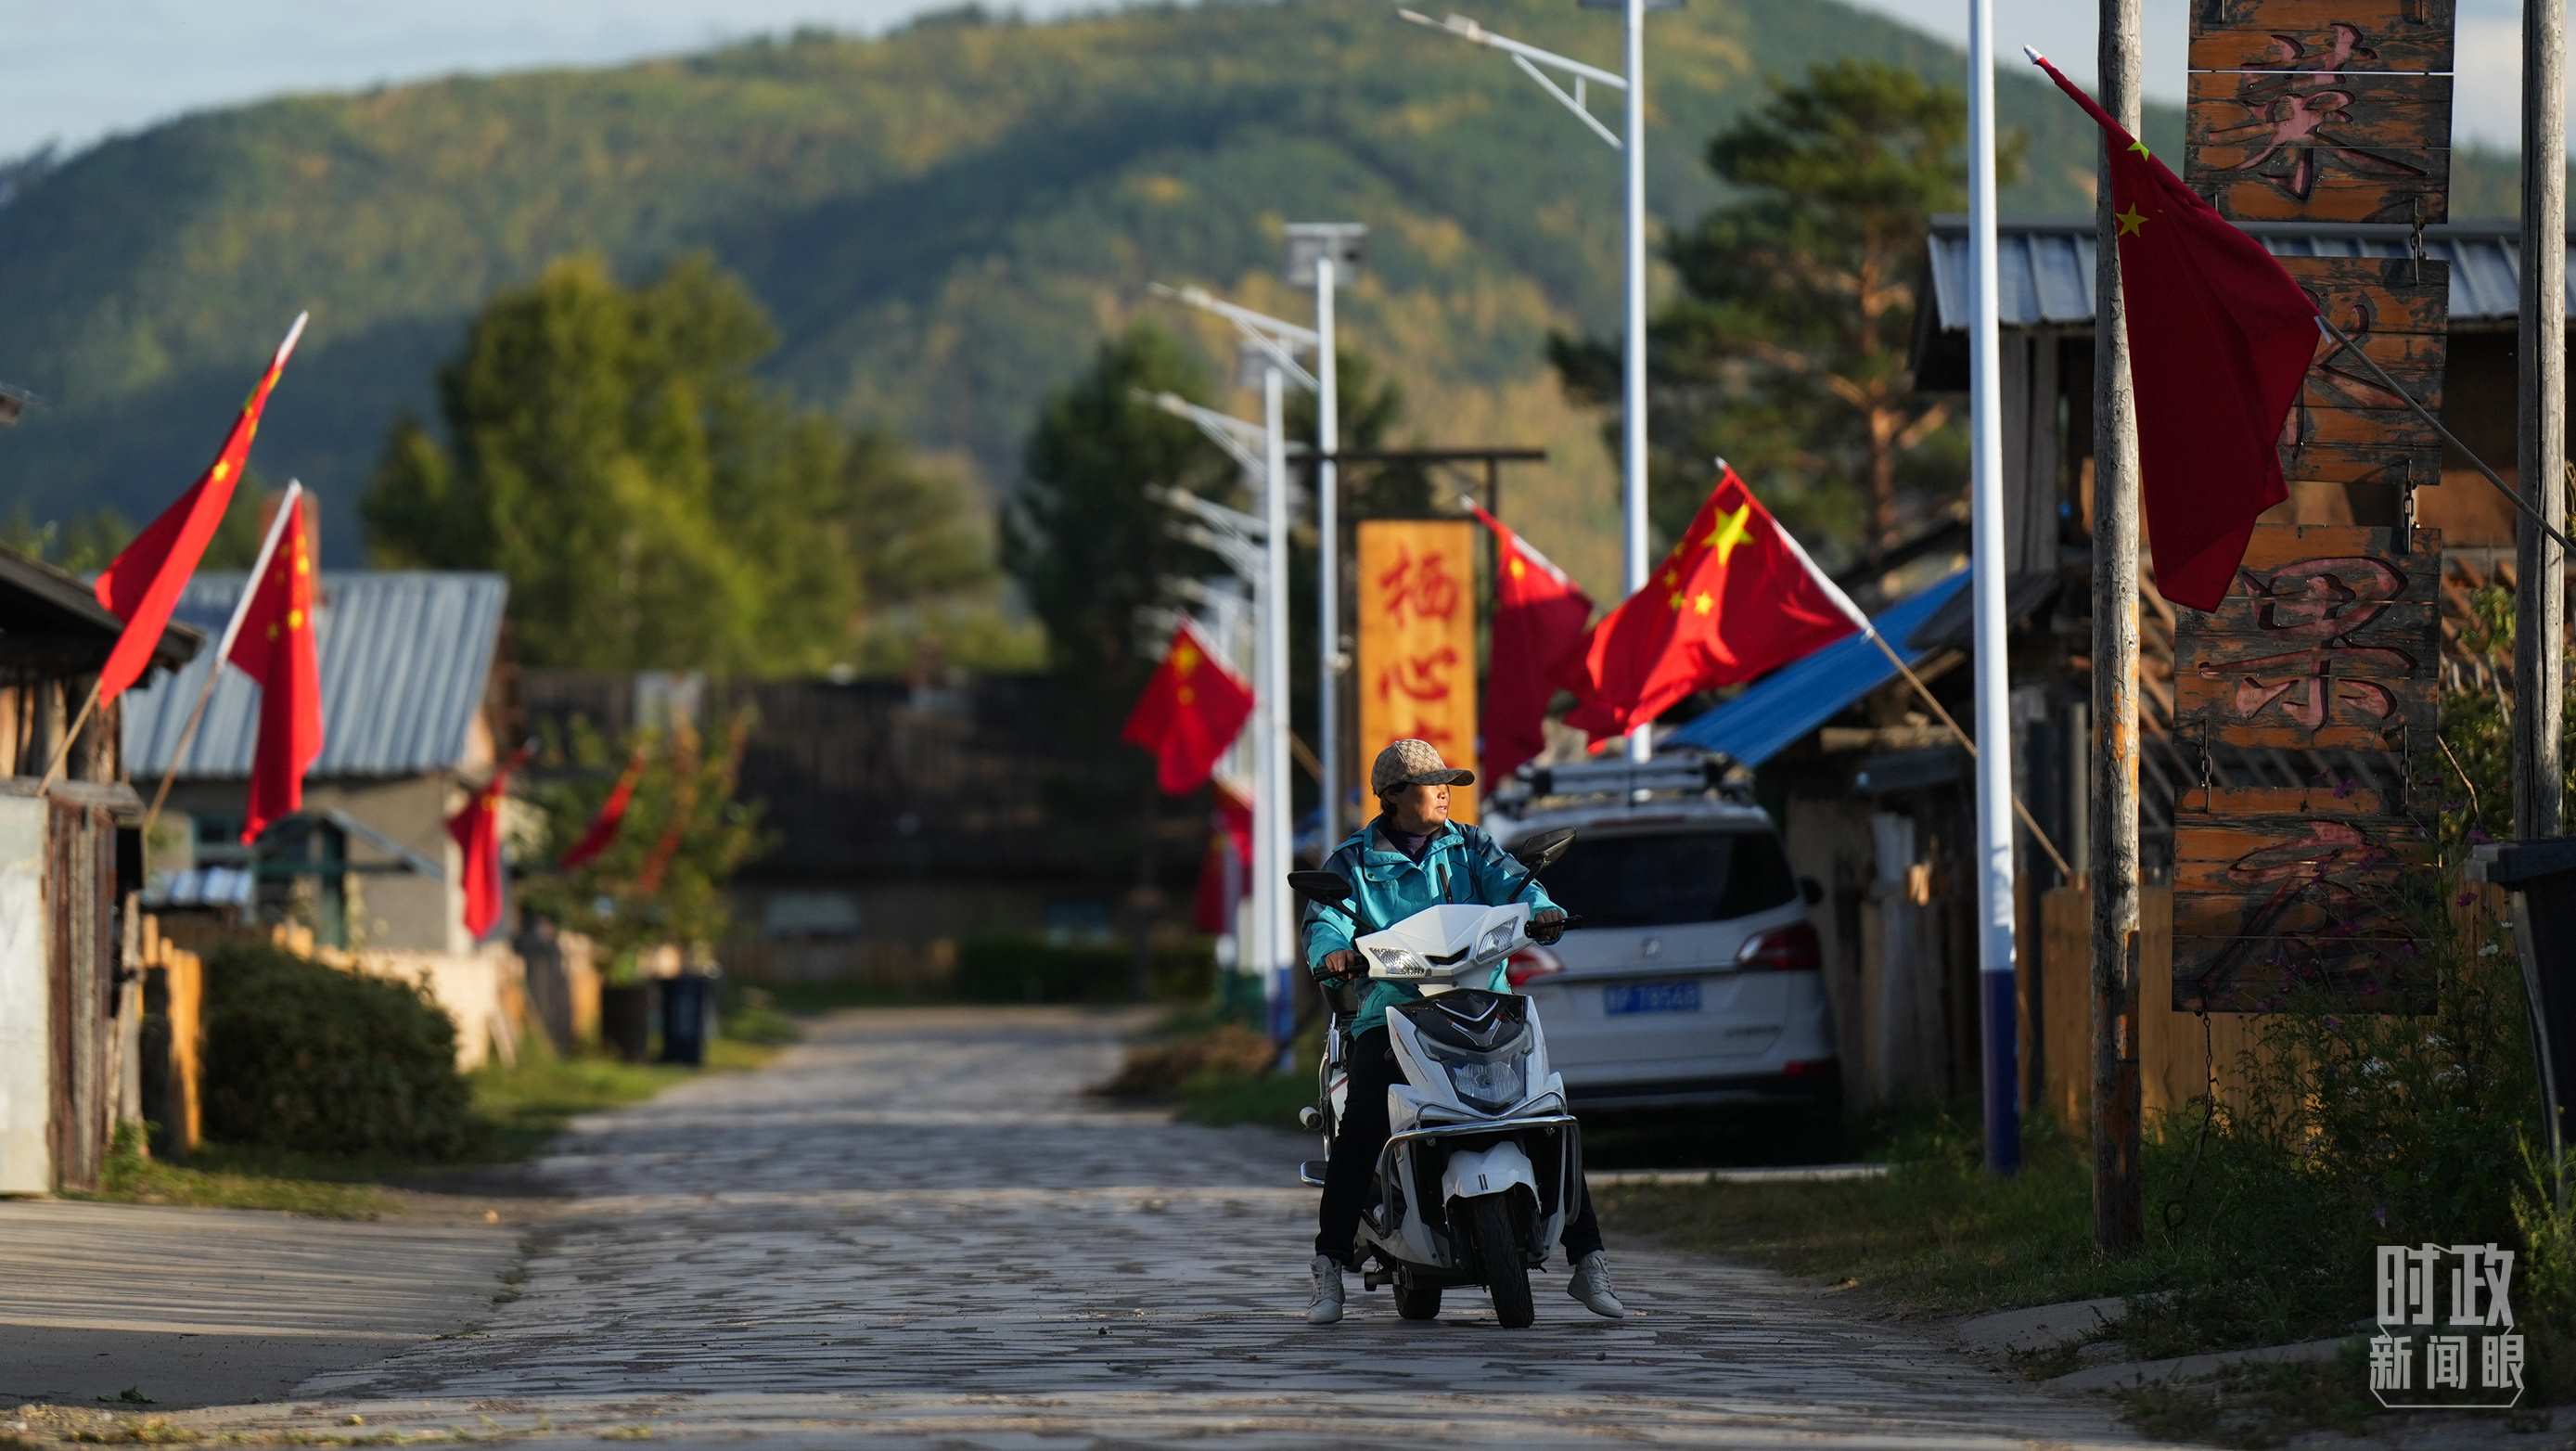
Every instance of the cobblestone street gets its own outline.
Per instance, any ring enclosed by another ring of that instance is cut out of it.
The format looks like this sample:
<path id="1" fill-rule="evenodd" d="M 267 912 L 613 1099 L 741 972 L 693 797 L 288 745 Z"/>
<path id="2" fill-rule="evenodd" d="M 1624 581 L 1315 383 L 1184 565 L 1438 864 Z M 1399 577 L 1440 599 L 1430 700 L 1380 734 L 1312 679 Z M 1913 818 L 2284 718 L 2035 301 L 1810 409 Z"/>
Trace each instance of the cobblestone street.
<path id="1" fill-rule="evenodd" d="M 1123 1020 L 1056 1011 L 927 1011 L 841 1016 L 759 1074 L 708 1076 L 641 1108 L 580 1123 L 542 1173 L 575 1204 L 534 1236 L 522 1278 L 482 1325 L 362 1369 L 306 1380 L 295 1404 L 193 1414 L 200 1429 L 524 1432 L 574 1444 L 650 1435 L 657 1444 L 1048 1444 L 1181 1442 L 1624 1441 L 1950 1448 L 2143 1444 L 2100 1404 L 2055 1398 L 1966 1365 L 1933 1343 L 1819 1313 L 1809 1292 L 1762 1273 L 1612 1243 L 1629 1321 L 1597 1321 L 1564 1296 L 1561 1265 L 1542 1278 L 1536 1328 L 1503 1332 L 1480 1297 L 1457 1292 L 1437 1325 L 1400 1322 L 1387 1292 L 1357 1293 L 1343 1325 L 1317 1330 L 1301 1320 L 1314 1195 L 1292 1179 L 1306 1141 L 1281 1133 L 1184 1127 L 1079 1096 L 1114 1065 Z"/>

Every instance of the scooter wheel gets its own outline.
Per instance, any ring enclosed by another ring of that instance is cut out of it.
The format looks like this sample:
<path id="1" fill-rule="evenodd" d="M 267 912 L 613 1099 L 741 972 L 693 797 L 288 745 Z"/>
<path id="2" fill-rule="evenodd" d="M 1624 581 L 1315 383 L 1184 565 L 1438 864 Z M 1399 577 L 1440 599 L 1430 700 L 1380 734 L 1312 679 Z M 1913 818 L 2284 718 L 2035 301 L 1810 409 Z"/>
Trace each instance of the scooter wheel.
<path id="1" fill-rule="evenodd" d="M 1424 1283 L 1400 1271 L 1393 1285 L 1395 1304 L 1402 1319 L 1427 1322 L 1438 1317 L 1442 1300 L 1442 1287 L 1435 1283 Z"/>
<path id="2" fill-rule="evenodd" d="M 1489 1290 L 1499 1322 L 1506 1328 L 1526 1328 L 1534 1322 L 1534 1307 L 1526 1268 L 1513 1229 L 1512 1214 L 1503 1196 L 1496 1193 L 1471 1200 L 1468 1225 L 1481 1277 Z"/>

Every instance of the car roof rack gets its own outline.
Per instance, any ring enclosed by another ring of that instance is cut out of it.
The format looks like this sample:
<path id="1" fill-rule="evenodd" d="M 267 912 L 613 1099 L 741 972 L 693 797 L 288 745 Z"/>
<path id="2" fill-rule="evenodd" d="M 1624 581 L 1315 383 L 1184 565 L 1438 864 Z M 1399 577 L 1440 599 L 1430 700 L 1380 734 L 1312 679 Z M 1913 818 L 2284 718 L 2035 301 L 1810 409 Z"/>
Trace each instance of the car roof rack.
<path id="1" fill-rule="evenodd" d="M 1498 805 L 1526 809 L 1544 801 L 1550 808 L 1580 804 L 1600 805 L 1618 801 L 1635 808 L 1679 797 L 1710 797 L 1752 805 L 1751 774 L 1723 753 L 1675 752 L 1636 762 L 1623 759 L 1523 766 L 1492 792 Z"/>

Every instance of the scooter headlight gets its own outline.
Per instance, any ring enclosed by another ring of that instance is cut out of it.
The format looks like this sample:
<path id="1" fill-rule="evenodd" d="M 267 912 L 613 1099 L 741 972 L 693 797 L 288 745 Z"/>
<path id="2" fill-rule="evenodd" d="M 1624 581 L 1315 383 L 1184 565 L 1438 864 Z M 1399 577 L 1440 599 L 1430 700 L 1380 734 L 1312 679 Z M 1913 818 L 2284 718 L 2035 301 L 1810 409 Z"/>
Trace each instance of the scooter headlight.
<path id="1" fill-rule="evenodd" d="M 1430 974 L 1429 965 L 1418 955 L 1406 949 L 1390 947 L 1374 947 L 1367 949 L 1378 977 L 1392 979 L 1427 978 Z"/>
<path id="2" fill-rule="evenodd" d="M 1474 954 L 1476 963 L 1484 964 L 1507 956 L 1515 945 L 1518 934 L 1517 923 L 1506 922 L 1486 932 L 1480 940 Z"/>
<path id="3" fill-rule="evenodd" d="M 1518 1104 L 1526 1094 L 1525 1055 L 1500 1055 L 1446 1065 L 1452 1086 L 1460 1099 L 1481 1108 L 1499 1112 Z"/>
<path id="4" fill-rule="evenodd" d="M 1518 1104 L 1527 1094 L 1529 1086 L 1528 1066 L 1533 1042 L 1524 1030 L 1489 1050 L 1471 1050 L 1424 1035 L 1420 1040 L 1424 1052 L 1448 1077 L 1451 1087 L 1462 1101 L 1491 1112 L 1501 1112 Z"/>

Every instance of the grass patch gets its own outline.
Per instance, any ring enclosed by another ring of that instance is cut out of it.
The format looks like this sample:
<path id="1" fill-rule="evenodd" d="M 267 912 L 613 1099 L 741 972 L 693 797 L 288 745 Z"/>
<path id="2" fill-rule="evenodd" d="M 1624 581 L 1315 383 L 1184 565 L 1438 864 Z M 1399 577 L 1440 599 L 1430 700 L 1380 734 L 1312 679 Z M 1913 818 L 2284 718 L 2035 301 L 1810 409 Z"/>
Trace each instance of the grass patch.
<path id="1" fill-rule="evenodd" d="M 1884 1178 L 1813 1183 L 1638 1186 L 1602 1189 L 1597 1195 L 1605 1217 L 1700 1251 L 1734 1257 L 1872 1292 L 1906 1309 L 1962 1313 L 2152 1291 L 2191 1271 L 2196 1251 L 2186 1242 L 2153 1236 L 2145 1253 L 2122 1259 L 2103 1259 L 2092 1250 L 2090 1156 L 2040 1119 L 2027 1124 L 2022 1172 L 1997 1180 L 1980 1167 L 1973 1111 L 1918 1117 L 1892 1125 L 1873 1155 L 1893 1165 Z"/>
<path id="2" fill-rule="evenodd" d="M 278 1166 L 274 1151 L 247 1151 L 209 1145 L 184 1164 L 148 1159 L 125 1144 L 121 1133 L 119 1147 L 106 1164 L 102 1191 L 64 1196 L 115 1203 L 280 1211 L 325 1219 L 374 1220 L 392 1211 L 395 1201 L 384 1189 L 372 1183 L 352 1182 L 349 1173 L 319 1161 L 291 1166 Z M 267 1161 L 249 1167 L 243 1159 Z"/>
<path id="3" fill-rule="evenodd" d="M 1130 1043 L 1118 1072 L 1092 1090 L 1105 1096 L 1170 1105 L 1181 1120 L 1213 1126 L 1256 1125 L 1295 1129 L 1298 1110 L 1313 1103 L 1314 1081 L 1310 1066 L 1322 1049 L 1320 1023 L 1289 1047 L 1289 1071 L 1274 1071 L 1280 1054 L 1268 1036 L 1249 1024 L 1242 1007 L 1209 1003 L 1174 1009 Z"/>
<path id="4" fill-rule="evenodd" d="M 1311 1074 L 1291 1072 L 1251 1076 L 1205 1073 L 1194 1076 L 1180 1086 L 1176 1113 L 1183 1121 L 1213 1126 L 1252 1125 L 1296 1129 L 1298 1111 L 1315 1103 L 1315 1082 Z"/>
<path id="5" fill-rule="evenodd" d="M 524 1054 L 516 1065 L 488 1067 L 472 1075 L 473 1111 L 480 1130 L 471 1162 L 516 1162 L 532 1157 L 576 1117 L 642 1102 L 702 1071 L 679 1065 L 633 1064 L 591 1053 L 562 1058 L 541 1050 Z M 776 1054 L 775 1044 L 748 1043 L 727 1035 L 708 1043 L 705 1071 L 737 1071 L 760 1067 Z"/>
<path id="6" fill-rule="evenodd" d="M 2328 1362 L 2251 1364 L 2227 1367 L 2209 1376 L 2123 1388 L 2113 1392 L 2128 1417 L 2141 1430 L 2155 1437 L 2243 1448 L 2282 1447 L 2294 1435 L 2324 1428 L 2350 1437 L 2364 1434 L 2374 1418 L 2386 1414 L 2369 1393 L 2367 1350 L 2358 1343 Z"/>

